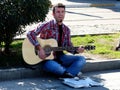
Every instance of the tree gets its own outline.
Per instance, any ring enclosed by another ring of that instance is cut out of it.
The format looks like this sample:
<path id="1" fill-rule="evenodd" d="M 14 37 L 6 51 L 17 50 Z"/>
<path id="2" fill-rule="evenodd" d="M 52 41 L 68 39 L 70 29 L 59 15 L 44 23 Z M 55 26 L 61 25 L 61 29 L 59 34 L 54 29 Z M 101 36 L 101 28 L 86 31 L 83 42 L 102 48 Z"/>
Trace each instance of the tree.
<path id="1" fill-rule="evenodd" d="M 50 5 L 51 7 L 51 2 L 48 0 L 0 0 L 0 45 L 4 45 L 4 52 L 8 54 L 10 53 L 10 45 L 13 40 L 14 36 L 15 38 L 16 33 L 20 34 L 23 33 L 22 27 L 23 27 L 31 23 L 35 22 L 44 21 L 45 18 L 47 13 L 48 13 L 49 9 Z"/>

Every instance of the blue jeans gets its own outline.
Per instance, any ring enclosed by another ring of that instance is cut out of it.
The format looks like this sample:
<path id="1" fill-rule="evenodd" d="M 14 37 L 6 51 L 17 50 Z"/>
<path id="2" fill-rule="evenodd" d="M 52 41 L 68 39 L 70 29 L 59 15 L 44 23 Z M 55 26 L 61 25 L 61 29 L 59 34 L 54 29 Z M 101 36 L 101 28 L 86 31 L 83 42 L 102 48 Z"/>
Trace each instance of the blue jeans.
<path id="1" fill-rule="evenodd" d="M 62 55 L 60 56 L 58 61 L 53 60 L 49 60 L 45 61 L 44 65 L 43 63 L 43 68 L 45 71 L 53 73 L 59 75 L 63 75 L 65 71 L 73 75 L 74 76 L 76 76 L 81 70 L 86 63 L 86 61 L 84 57 L 82 56 L 67 55 L 63 54 L 65 55 Z M 60 62 L 62 63 L 59 63 Z"/>

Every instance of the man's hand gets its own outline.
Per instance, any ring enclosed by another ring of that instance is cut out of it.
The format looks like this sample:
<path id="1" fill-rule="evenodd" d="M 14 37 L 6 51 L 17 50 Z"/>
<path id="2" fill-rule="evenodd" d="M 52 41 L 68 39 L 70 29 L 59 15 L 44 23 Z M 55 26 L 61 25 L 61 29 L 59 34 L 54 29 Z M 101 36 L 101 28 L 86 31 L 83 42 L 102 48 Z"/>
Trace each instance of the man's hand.
<path id="1" fill-rule="evenodd" d="M 39 46 L 36 46 L 37 52 L 40 59 L 45 59 L 46 57 L 46 56 L 45 52 L 43 48 Z"/>
<path id="2" fill-rule="evenodd" d="M 78 53 L 83 53 L 85 49 L 84 48 L 83 46 L 80 46 L 77 50 Z"/>

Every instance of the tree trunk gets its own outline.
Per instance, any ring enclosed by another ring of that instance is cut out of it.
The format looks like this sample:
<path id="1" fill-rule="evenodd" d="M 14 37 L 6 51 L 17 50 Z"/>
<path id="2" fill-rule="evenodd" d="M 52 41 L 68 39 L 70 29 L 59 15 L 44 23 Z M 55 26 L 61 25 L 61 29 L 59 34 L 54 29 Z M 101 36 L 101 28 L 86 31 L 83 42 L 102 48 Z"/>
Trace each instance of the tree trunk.
<path id="1" fill-rule="evenodd" d="M 10 49 L 10 45 L 12 41 L 11 37 L 12 38 L 11 34 L 8 33 L 10 32 L 6 32 L 6 35 L 4 43 L 5 43 L 4 49 L 4 53 L 8 55 L 11 53 Z"/>
<path id="2" fill-rule="evenodd" d="M 8 55 L 10 54 L 10 44 L 9 43 L 5 43 L 5 48 L 4 46 L 5 50 L 4 48 L 4 53 Z"/>

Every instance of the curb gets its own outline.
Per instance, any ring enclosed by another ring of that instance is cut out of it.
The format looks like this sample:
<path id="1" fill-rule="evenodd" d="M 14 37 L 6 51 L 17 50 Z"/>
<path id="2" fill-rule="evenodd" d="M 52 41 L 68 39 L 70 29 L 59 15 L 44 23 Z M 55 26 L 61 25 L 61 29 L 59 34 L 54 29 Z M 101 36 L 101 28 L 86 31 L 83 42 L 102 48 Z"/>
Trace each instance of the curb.
<path id="1" fill-rule="evenodd" d="M 35 69 L 35 70 L 28 68 L 13 68 L 9 69 L 1 69 L 0 72 L 0 81 L 4 81 L 18 79 L 31 78 L 44 76 L 46 73 L 45 73 L 40 69 Z M 120 59 L 115 59 L 111 60 L 87 60 L 86 66 L 83 68 L 82 72 L 91 72 L 98 71 L 109 70 L 120 69 Z"/>
<path id="2" fill-rule="evenodd" d="M 117 5 L 115 4 L 107 3 L 109 4 L 91 4 L 90 7 L 107 7 L 105 6 L 109 7 L 112 7 Z"/>
<path id="3" fill-rule="evenodd" d="M 112 59 L 110 60 L 87 60 L 87 64 L 86 65 L 83 69 L 83 72 L 88 72 L 101 71 L 107 70 L 120 69 L 120 59 Z"/>
<path id="4" fill-rule="evenodd" d="M 1 69 L 0 72 L 0 81 L 4 81 L 18 79 L 29 78 L 36 77 L 40 76 L 40 71 L 38 70 L 34 70 L 27 68 L 12 68 L 10 69 Z M 41 75 L 42 75 L 42 74 L 41 73 Z"/>

